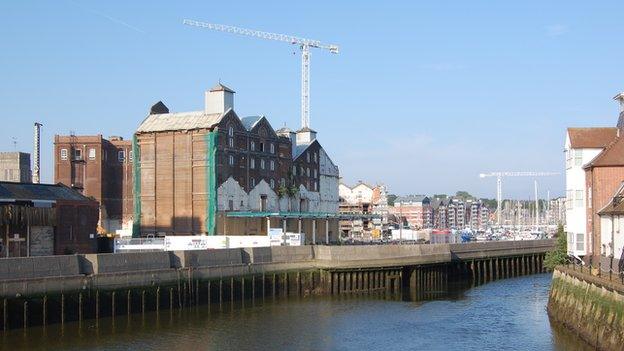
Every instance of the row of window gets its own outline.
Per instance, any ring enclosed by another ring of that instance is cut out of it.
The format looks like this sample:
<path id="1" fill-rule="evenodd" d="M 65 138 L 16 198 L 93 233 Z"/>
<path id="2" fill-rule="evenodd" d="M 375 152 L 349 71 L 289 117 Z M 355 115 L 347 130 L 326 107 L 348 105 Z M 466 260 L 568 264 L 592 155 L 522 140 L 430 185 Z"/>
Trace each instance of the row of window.
<path id="1" fill-rule="evenodd" d="M 318 162 L 318 155 L 315 151 L 312 155 L 314 156 L 312 158 L 315 164 L 316 163 Z M 307 163 L 310 163 L 311 159 L 310 152 L 307 152 L 306 155 L 306 159 Z"/>
<path id="2" fill-rule="evenodd" d="M 275 189 L 276 185 L 274 178 L 269 180 L 269 185 L 271 189 Z M 310 184 L 312 184 L 312 191 L 318 191 L 318 182 L 314 181 Z M 256 182 L 255 178 L 251 177 L 250 180 L 250 188 L 252 188 L 256 186 Z M 286 182 L 285 178 L 281 178 L 279 182 L 279 186 L 285 187 L 286 186 Z M 309 188 L 310 183 L 305 182 L 306 188 Z"/>
<path id="3" fill-rule="evenodd" d="M 567 190 L 566 193 L 566 208 L 568 209 L 572 209 L 576 207 L 578 208 L 580 207 L 584 207 L 584 190 Z"/>
<path id="4" fill-rule="evenodd" d="M 83 160 L 83 150 L 78 148 L 74 149 L 73 150 L 72 160 Z M 69 153 L 67 148 L 61 148 L 60 151 L 60 160 L 68 160 Z M 126 154 L 125 150 L 118 150 L 117 157 L 119 162 L 124 162 L 126 158 Z M 96 160 L 96 149 L 91 147 L 88 151 L 88 160 Z M 133 153 L 131 149 L 128 153 L 128 158 L 131 162 L 133 159 Z"/>
<path id="5" fill-rule="evenodd" d="M 235 159 L 234 155 L 229 155 L 228 158 L 228 163 L 231 167 L 235 165 Z M 250 169 L 255 169 L 256 167 L 256 159 L 254 158 L 250 158 L 250 166 L 249 164 Z M 275 161 L 270 159 L 269 164 L 269 169 L 272 171 L 276 170 L 275 169 Z M 260 169 L 266 169 L 266 162 L 264 159 L 260 159 Z"/>
<path id="6" fill-rule="evenodd" d="M 263 142 L 259 142 L 258 145 L 258 150 L 256 150 L 256 142 L 254 141 L 250 141 L 249 146 L 250 151 L 256 151 L 265 152 L 265 143 Z M 230 148 L 234 148 L 234 131 L 233 127 L 229 127 L 228 134 L 228 145 Z M 275 154 L 275 144 L 270 142 L 269 147 L 269 151 L 271 154 Z"/>
<path id="7" fill-rule="evenodd" d="M 583 159 L 582 149 L 570 149 L 565 151 L 566 157 L 566 169 L 568 169 L 572 167 L 573 166 L 582 166 L 582 157 Z"/>
<path id="8" fill-rule="evenodd" d="M 300 166 L 298 167 L 295 165 L 293 165 L 293 175 L 298 176 L 296 175 L 311 177 L 312 174 L 314 178 L 318 178 L 318 171 L 317 169 L 313 169 L 311 173 L 311 168 L 307 167 Z"/>

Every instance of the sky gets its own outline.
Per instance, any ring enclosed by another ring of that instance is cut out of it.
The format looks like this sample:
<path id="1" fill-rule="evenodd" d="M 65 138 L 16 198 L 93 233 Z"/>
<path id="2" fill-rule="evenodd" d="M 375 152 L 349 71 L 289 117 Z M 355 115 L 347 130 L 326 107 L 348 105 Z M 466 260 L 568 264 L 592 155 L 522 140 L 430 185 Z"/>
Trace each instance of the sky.
<path id="1" fill-rule="evenodd" d="M 53 140 L 55 134 L 95 135 L 131 137 L 153 103 L 161 100 L 174 112 L 202 110 L 204 91 L 220 81 L 236 91 L 234 107 L 239 116 L 265 115 L 274 127 L 300 127 L 300 52 L 292 45 L 184 26 L 182 20 L 187 18 L 309 38 L 341 46 L 337 56 L 321 49 L 311 51 L 311 127 L 318 131 L 318 139 L 340 169 L 344 182 L 385 183 L 391 193 L 406 194 L 454 193 L 461 189 L 481 197 L 496 197 L 494 178 L 479 179 L 478 173 L 494 171 L 554 171 L 562 175 L 539 178 L 540 198 L 562 196 L 565 188 L 563 146 L 567 126 L 615 126 L 619 109 L 612 97 L 624 90 L 621 3 L 616 1 L 362 1 L 182 1 L 1 1 L 0 11 L 0 150 L 32 152 L 33 122 L 42 122 L 42 181 L 53 182 Z M 533 178 L 510 178 L 503 181 L 503 197 L 525 199 L 533 198 Z"/>

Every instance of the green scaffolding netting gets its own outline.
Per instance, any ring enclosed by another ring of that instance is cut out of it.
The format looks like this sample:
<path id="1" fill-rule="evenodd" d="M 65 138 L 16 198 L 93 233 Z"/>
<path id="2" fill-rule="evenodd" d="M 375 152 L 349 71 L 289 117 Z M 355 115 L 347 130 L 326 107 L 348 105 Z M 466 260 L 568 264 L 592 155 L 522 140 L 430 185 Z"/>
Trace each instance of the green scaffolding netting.
<path id="1" fill-rule="evenodd" d="M 132 149 L 133 153 L 133 204 L 134 214 L 132 232 L 132 237 L 140 237 L 141 209 L 141 181 L 140 154 L 140 150 L 138 144 L 137 136 L 135 134 L 133 137 Z"/>
<path id="2" fill-rule="evenodd" d="M 207 235 L 215 235 L 216 221 L 216 162 L 217 140 L 218 131 L 207 132 L 205 137 L 205 141 L 207 153 L 206 172 L 206 191 L 207 195 L 206 216 L 205 224 Z"/>

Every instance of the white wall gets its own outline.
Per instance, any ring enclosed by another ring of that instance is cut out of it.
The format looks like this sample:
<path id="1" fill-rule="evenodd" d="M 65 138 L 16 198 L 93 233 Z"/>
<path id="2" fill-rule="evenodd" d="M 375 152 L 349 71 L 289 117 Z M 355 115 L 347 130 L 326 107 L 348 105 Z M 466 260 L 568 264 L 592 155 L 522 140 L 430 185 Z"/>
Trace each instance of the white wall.
<path id="1" fill-rule="evenodd" d="M 219 211 L 224 211 L 229 210 L 229 200 L 233 200 L 233 210 L 238 211 L 246 211 L 250 208 L 248 203 L 249 199 L 247 194 L 244 189 L 240 186 L 238 182 L 231 177 L 229 177 L 225 182 L 221 184 L 217 190 L 217 207 Z"/>
<path id="2" fill-rule="evenodd" d="M 600 217 L 601 223 L 601 254 L 609 258 L 613 252 L 615 259 L 620 259 L 624 245 L 624 216 L 613 216 L 613 221 L 611 216 L 606 215 Z M 612 249 L 610 245 L 612 238 L 612 230 L 613 228 L 614 249 Z"/>
<path id="3" fill-rule="evenodd" d="M 586 214 L 587 194 L 585 180 L 585 172 L 582 167 L 595 158 L 603 149 L 571 149 L 570 143 L 569 135 L 566 135 L 564 162 L 566 166 L 566 230 L 568 234 L 568 253 L 580 256 L 588 255 L 588 248 L 591 243 L 589 238 L 586 234 Z M 566 157 L 571 150 L 575 153 L 582 152 L 582 160 L 580 165 L 576 163 L 573 157 L 568 168 Z M 577 196 L 577 191 L 582 191 L 583 195 L 583 202 L 581 206 L 577 206 L 575 199 Z"/>
<path id="4" fill-rule="evenodd" d="M 320 178 L 319 191 L 320 197 L 319 212 L 323 212 L 334 213 L 338 212 L 339 194 L 339 168 L 334 164 L 322 147 L 319 152 L 319 158 Z"/>

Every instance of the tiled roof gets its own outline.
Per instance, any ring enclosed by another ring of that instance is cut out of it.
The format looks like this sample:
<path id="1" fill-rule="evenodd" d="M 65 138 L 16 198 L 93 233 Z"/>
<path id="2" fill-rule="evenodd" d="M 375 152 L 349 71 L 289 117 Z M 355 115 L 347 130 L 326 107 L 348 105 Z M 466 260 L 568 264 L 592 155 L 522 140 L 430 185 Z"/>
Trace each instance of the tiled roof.
<path id="1" fill-rule="evenodd" d="M 617 191 L 615 195 L 607 205 L 597 213 L 600 215 L 624 215 L 624 185 L 623 183 Z"/>
<path id="2" fill-rule="evenodd" d="M 605 128 L 568 128 L 568 133 L 570 140 L 571 148 L 604 148 L 617 136 L 617 128 L 611 127 L 607 127 Z"/>
<path id="3" fill-rule="evenodd" d="M 72 200 L 85 201 L 89 199 L 78 192 L 62 184 L 42 184 L 26 183 L 4 182 L 0 182 L 0 199 L 8 199 L 29 201 L 32 200 L 46 200 L 50 201 L 59 200 Z"/>
<path id="4" fill-rule="evenodd" d="M 155 114 L 149 115 L 141 124 L 137 130 L 138 133 L 147 132 L 155 132 L 179 130 L 209 129 L 218 124 L 222 117 L 228 113 L 231 109 L 228 109 L 225 113 L 207 114 L 202 111 L 183 112 L 177 113 Z"/>
<path id="5" fill-rule="evenodd" d="M 395 203 L 415 202 L 423 202 L 426 198 L 428 201 L 428 197 L 424 195 L 409 195 L 407 196 L 402 196 L 398 197 L 395 199 Z"/>
<path id="6" fill-rule="evenodd" d="M 234 93 L 236 92 L 226 86 L 220 83 L 219 82 L 216 86 L 210 89 L 210 92 L 220 91 L 224 91 L 232 93 Z"/>
<path id="7" fill-rule="evenodd" d="M 624 166 L 624 137 L 618 137 L 611 142 L 606 148 L 584 167 L 585 168 L 597 167 L 614 166 Z"/>

